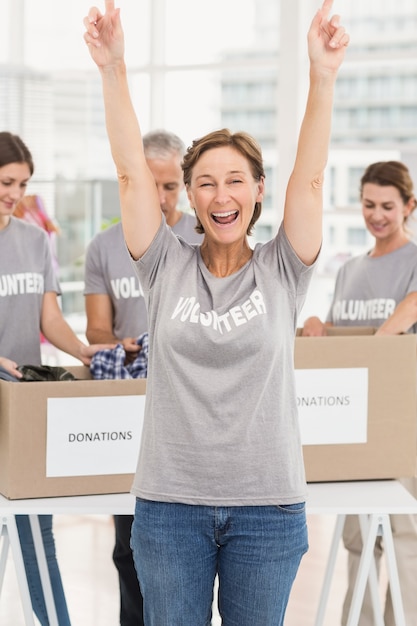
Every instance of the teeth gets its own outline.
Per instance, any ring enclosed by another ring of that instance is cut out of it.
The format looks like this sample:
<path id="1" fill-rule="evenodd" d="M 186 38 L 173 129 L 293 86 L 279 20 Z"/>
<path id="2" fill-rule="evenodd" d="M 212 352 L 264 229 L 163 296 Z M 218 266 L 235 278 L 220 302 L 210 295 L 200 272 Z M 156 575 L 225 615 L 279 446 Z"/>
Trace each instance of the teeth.
<path id="1" fill-rule="evenodd" d="M 237 211 L 232 211 L 228 212 L 224 212 L 214 213 L 212 215 L 216 217 L 227 217 L 236 214 Z"/>

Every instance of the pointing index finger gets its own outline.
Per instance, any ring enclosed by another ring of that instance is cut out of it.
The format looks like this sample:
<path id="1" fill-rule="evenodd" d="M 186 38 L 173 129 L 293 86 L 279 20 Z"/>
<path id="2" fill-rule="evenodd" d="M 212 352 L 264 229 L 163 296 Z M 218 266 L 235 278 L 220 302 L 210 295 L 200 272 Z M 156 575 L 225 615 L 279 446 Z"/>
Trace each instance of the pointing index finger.
<path id="1" fill-rule="evenodd" d="M 115 4 L 114 0 L 105 0 L 105 12 L 108 13 L 112 12 L 115 8 Z"/>
<path id="2" fill-rule="evenodd" d="M 321 8 L 322 15 L 327 19 L 329 15 L 332 8 L 333 2 L 333 0 L 324 0 L 324 1 Z"/>

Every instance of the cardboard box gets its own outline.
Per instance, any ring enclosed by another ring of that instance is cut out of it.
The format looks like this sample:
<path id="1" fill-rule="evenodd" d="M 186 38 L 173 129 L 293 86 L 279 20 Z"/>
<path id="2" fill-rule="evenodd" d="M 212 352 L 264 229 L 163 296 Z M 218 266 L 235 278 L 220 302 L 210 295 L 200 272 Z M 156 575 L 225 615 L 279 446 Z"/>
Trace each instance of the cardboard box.
<path id="1" fill-rule="evenodd" d="M 92 380 L 88 367 L 66 367 L 77 377 L 77 381 L 53 382 L 12 382 L 0 381 L 0 493 L 10 499 L 57 496 L 115 493 L 129 492 L 133 481 L 142 427 L 146 380 L 142 379 L 118 380 Z"/>
<path id="2" fill-rule="evenodd" d="M 385 479 L 415 476 L 417 455 L 417 399 L 416 354 L 417 340 L 415 335 L 375 336 L 372 328 L 333 327 L 327 337 L 301 337 L 299 330 L 295 343 L 295 358 L 297 397 L 307 480 L 311 482 L 371 479 Z"/>
<path id="3" fill-rule="evenodd" d="M 376 337 L 372 328 L 331 328 L 331 335 L 323 338 L 297 336 L 295 343 L 295 362 L 298 400 L 307 480 L 311 482 L 398 478 L 416 475 L 417 444 L 416 335 Z M 132 485 L 141 434 L 146 383 L 145 379 L 92 381 L 87 367 L 68 367 L 80 381 L 12 383 L 0 380 L 0 493 L 10 499 L 129 492 Z"/>

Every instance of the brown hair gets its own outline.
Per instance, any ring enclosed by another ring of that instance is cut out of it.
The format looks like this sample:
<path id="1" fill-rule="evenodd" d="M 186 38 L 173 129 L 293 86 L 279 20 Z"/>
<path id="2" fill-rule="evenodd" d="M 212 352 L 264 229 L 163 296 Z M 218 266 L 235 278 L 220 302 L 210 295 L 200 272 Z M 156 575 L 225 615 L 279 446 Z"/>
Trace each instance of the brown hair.
<path id="1" fill-rule="evenodd" d="M 366 183 L 370 183 L 382 186 L 392 186 L 398 189 L 398 190 L 405 205 L 414 197 L 414 205 L 410 214 L 417 207 L 417 201 L 414 196 L 413 183 L 408 169 L 406 165 L 399 161 L 386 161 L 384 162 L 377 162 L 372 164 L 367 167 L 360 181 L 360 194 L 362 198 L 363 188 Z"/>
<path id="2" fill-rule="evenodd" d="M 202 155 L 209 150 L 220 147 L 231 147 L 239 152 L 248 161 L 253 176 L 256 181 L 259 181 L 265 177 L 261 148 L 254 138 L 248 134 L 243 132 L 232 133 L 229 129 L 222 129 L 210 133 L 198 139 L 194 140 L 191 146 L 187 150 L 183 160 L 182 167 L 184 175 L 184 182 L 187 188 L 191 185 L 192 172 L 194 167 Z M 246 233 L 250 235 L 256 222 L 259 218 L 262 210 L 262 202 L 256 202 L 251 220 Z M 204 229 L 197 216 L 197 225 L 195 230 L 199 233 L 204 233 Z"/>
<path id="3" fill-rule="evenodd" d="M 33 175 L 34 169 L 34 165 L 32 156 L 26 145 L 19 136 L 6 131 L 0 132 L 0 167 L 2 167 L 12 163 L 25 163 L 28 165 L 31 175 Z"/>

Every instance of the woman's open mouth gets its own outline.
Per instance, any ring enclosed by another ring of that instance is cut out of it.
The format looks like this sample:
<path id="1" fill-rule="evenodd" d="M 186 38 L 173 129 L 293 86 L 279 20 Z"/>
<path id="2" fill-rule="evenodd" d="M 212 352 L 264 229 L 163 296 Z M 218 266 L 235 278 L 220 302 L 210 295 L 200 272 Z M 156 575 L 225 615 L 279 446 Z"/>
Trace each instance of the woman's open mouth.
<path id="1" fill-rule="evenodd" d="M 214 221 L 218 224 L 223 225 L 228 225 L 234 223 L 237 219 L 240 211 L 235 211 L 221 212 L 212 213 L 211 216 Z"/>

